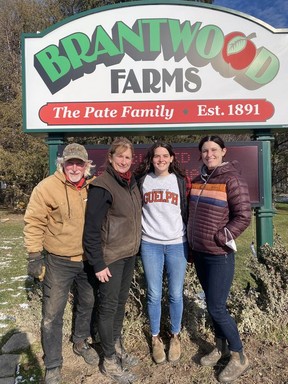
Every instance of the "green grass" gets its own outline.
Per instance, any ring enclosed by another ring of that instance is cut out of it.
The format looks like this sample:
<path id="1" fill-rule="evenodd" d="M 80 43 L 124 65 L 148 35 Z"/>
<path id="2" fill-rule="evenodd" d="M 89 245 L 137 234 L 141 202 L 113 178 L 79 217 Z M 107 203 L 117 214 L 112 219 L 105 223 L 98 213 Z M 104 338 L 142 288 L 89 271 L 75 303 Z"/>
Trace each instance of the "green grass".
<path id="1" fill-rule="evenodd" d="M 236 256 L 236 264 L 235 279 L 237 283 L 244 287 L 247 285 L 247 282 L 252 283 L 254 282 L 251 280 L 248 262 L 249 258 L 252 254 L 250 246 L 253 240 L 255 244 L 255 250 L 256 248 L 256 220 L 253 215 L 252 220 L 250 225 L 242 235 L 236 241 L 238 250 Z M 288 233 L 287 229 L 288 225 L 288 204 L 277 204 L 275 207 L 275 214 L 273 218 L 273 222 L 274 236 L 279 235 L 286 249 L 288 249 Z"/>
<path id="2" fill-rule="evenodd" d="M 235 271 L 235 282 L 241 286 L 246 288 L 247 282 L 252 283 L 252 280 L 250 276 L 248 261 L 252 253 L 250 246 L 253 240 L 256 248 L 256 241 L 254 231 L 254 226 L 250 225 L 246 230 L 236 241 L 237 247 L 237 251 L 235 260 L 236 264 Z"/>
<path id="3" fill-rule="evenodd" d="M 274 222 L 274 229 L 275 233 L 279 235 L 286 249 L 288 249 L 288 204 L 278 203 L 277 203 L 275 207 L 276 212 Z"/>
<path id="4" fill-rule="evenodd" d="M 0 348 L 4 345 L 13 334 L 19 331 L 23 331 L 27 328 L 32 325 L 32 321 L 35 321 L 28 305 L 28 295 L 33 285 L 33 280 L 27 276 L 27 255 L 24 247 L 23 234 L 23 230 L 24 224 L 22 215 L 17 215 L 9 214 L 4 211 L 0 211 L 0 266 L 1 270 L 0 279 Z M 42 376 L 40 364 L 36 355 L 42 354 L 41 344 L 34 342 L 32 346 L 21 353 L 21 359 L 20 370 L 17 383 L 27 383 L 33 380 L 39 383 Z M 36 325 L 35 331 L 37 332 L 40 327 L 40 320 Z M 39 306 L 39 319 L 41 310 Z M 9 221 L 3 221 L 8 217 Z"/>
<path id="5" fill-rule="evenodd" d="M 1 301 L 9 299 L 9 303 L 13 304 L 20 303 L 25 296 L 25 286 L 23 286 L 23 280 L 25 283 L 26 273 L 26 256 L 23 244 L 23 237 L 22 232 L 23 226 L 21 222 L 12 220 L 1 225 L 0 259 L 1 261 L 1 285 L 7 286 L 5 294 L 2 290 Z"/>
<path id="6" fill-rule="evenodd" d="M 0 266 L 1 270 L 0 281 L 0 336 L 4 337 L 6 333 L 15 328 L 16 324 L 15 309 L 19 311 L 23 311 L 27 309 L 27 293 L 31 286 L 31 281 L 27 276 L 27 268 L 26 253 L 23 244 L 23 236 L 22 232 L 23 228 L 23 219 L 17 215 L 9 215 L 9 221 L 0 222 L 0 230 L 1 234 L 0 245 Z M 5 218 L 5 213 L 1 212 L 0 219 Z"/>

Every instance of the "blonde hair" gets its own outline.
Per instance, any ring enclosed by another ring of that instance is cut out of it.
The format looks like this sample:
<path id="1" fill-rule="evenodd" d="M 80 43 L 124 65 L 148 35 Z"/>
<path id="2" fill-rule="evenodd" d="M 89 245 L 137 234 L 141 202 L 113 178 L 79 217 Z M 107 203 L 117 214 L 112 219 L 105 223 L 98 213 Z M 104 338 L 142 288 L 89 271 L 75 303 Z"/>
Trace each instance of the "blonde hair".
<path id="1" fill-rule="evenodd" d="M 107 158 L 107 163 L 111 157 L 117 152 L 123 153 L 124 152 L 128 149 L 130 149 L 133 157 L 134 152 L 134 148 L 132 142 L 128 139 L 125 137 L 118 137 L 114 139 L 108 151 Z"/>

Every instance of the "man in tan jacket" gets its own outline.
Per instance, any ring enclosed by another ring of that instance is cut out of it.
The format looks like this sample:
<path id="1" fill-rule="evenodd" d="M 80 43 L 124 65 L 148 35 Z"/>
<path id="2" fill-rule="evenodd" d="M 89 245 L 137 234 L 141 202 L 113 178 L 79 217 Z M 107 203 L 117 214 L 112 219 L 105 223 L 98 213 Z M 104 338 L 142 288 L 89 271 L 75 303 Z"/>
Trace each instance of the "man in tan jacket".
<path id="1" fill-rule="evenodd" d="M 43 314 L 41 326 L 42 338 L 42 345 L 44 353 L 45 375 L 45 384 L 61 384 L 61 367 L 63 362 L 62 349 L 62 338 L 63 316 L 71 285 L 74 283 L 77 290 L 75 302 L 75 321 L 72 338 L 74 352 L 83 357 L 87 364 L 98 365 L 99 360 L 96 351 L 88 344 L 87 339 L 91 334 L 91 320 L 95 299 L 95 289 L 97 283 L 93 269 L 84 258 L 83 253 L 82 239 L 88 186 L 93 178 L 88 179 L 93 167 L 84 146 L 75 143 L 67 145 L 64 149 L 62 157 L 57 159 L 57 169 L 54 174 L 41 181 L 33 190 L 25 215 L 24 240 L 28 255 L 28 274 L 34 278 L 43 279 Z"/>

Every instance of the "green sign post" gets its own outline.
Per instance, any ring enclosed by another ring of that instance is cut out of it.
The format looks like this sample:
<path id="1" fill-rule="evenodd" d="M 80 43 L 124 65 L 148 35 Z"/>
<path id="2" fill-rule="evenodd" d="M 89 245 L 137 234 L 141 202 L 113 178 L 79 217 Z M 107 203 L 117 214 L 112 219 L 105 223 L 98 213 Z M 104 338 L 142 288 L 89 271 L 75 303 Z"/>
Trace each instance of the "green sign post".
<path id="1" fill-rule="evenodd" d="M 255 140 L 261 140 L 263 144 L 263 151 L 262 156 L 263 160 L 263 164 L 266 164 L 262 168 L 262 173 L 263 185 L 263 205 L 258 207 L 255 209 L 256 223 L 256 229 L 257 247 L 261 246 L 267 243 L 270 245 L 273 245 L 273 221 L 274 211 L 272 201 L 272 182 L 271 159 L 271 142 L 273 139 L 273 134 L 262 132 L 264 133 L 257 132 L 255 136 Z"/>

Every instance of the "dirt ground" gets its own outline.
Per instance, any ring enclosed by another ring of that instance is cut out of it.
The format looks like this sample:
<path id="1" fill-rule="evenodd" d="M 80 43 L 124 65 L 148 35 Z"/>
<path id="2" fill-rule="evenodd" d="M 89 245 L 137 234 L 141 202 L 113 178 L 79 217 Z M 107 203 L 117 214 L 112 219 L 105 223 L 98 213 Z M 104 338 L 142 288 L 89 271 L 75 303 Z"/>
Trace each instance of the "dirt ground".
<path id="1" fill-rule="evenodd" d="M 137 321 L 124 325 L 124 344 L 127 351 L 139 359 L 139 365 L 130 369 L 135 375 L 139 378 L 134 384 L 216 384 L 218 375 L 228 361 L 223 361 L 214 368 L 199 366 L 200 357 L 213 349 L 213 337 L 209 330 L 205 336 L 192 334 L 187 325 L 190 319 L 188 311 L 185 313 L 185 324 L 181 336 L 182 355 L 179 361 L 173 364 L 168 362 L 158 365 L 152 361 L 150 347 L 150 338 L 147 334 L 147 329 L 140 326 Z M 254 336 L 242 335 L 243 344 L 250 363 L 250 369 L 234 383 L 241 384 L 288 384 L 288 344 L 272 342 Z M 71 330 L 71 310 L 66 308 L 64 319 L 63 352 L 64 361 L 62 369 L 63 384 L 113 384 L 112 380 L 101 373 L 98 366 L 88 366 L 81 357 L 74 354 L 70 340 Z M 29 309 L 16 314 L 19 328 L 23 331 L 32 332 L 37 341 L 33 347 L 34 362 L 29 361 L 25 368 L 31 372 L 31 368 L 35 371 L 36 365 L 44 370 L 40 340 L 40 325 L 41 317 L 40 302 L 32 300 L 29 305 Z M 101 349 L 99 344 L 91 344 L 99 354 L 101 361 Z M 169 343 L 169 337 L 162 337 L 167 350 Z M 36 383 L 43 384 L 43 378 Z"/>
<path id="2" fill-rule="evenodd" d="M 217 383 L 217 375 L 228 361 L 224 362 L 213 368 L 199 366 L 199 359 L 205 350 L 209 351 L 212 345 L 203 340 L 199 340 L 198 344 L 192 341 L 186 339 L 182 341 L 182 357 L 176 364 L 166 363 L 157 366 L 151 359 L 150 352 L 148 344 L 141 343 L 136 350 L 130 351 L 139 358 L 139 365 L 130 370 L 138 376 L 138 380 L 134 383 L 151 384 L 210 384 Z M 240 378 L 236 382 L 239 384 L 255 384 L 259 383 L 288 384 L 288 345 L 272 345 L 268 342 L 262 342 L 256 341 L 252 338 L 245 339 L 245 349 L 249 358 L 250 364 L 250 369 Z M 99 371 L 99 367 L 91 367 L 86 364 L 81 357 L 75 356 L 72 351 L 70 342 L 64 348 L 64 354 L 63 377 L 65 383 L 86 384 L 108 384 L 112 383 L 111 379 L 104 376 Z"/>

